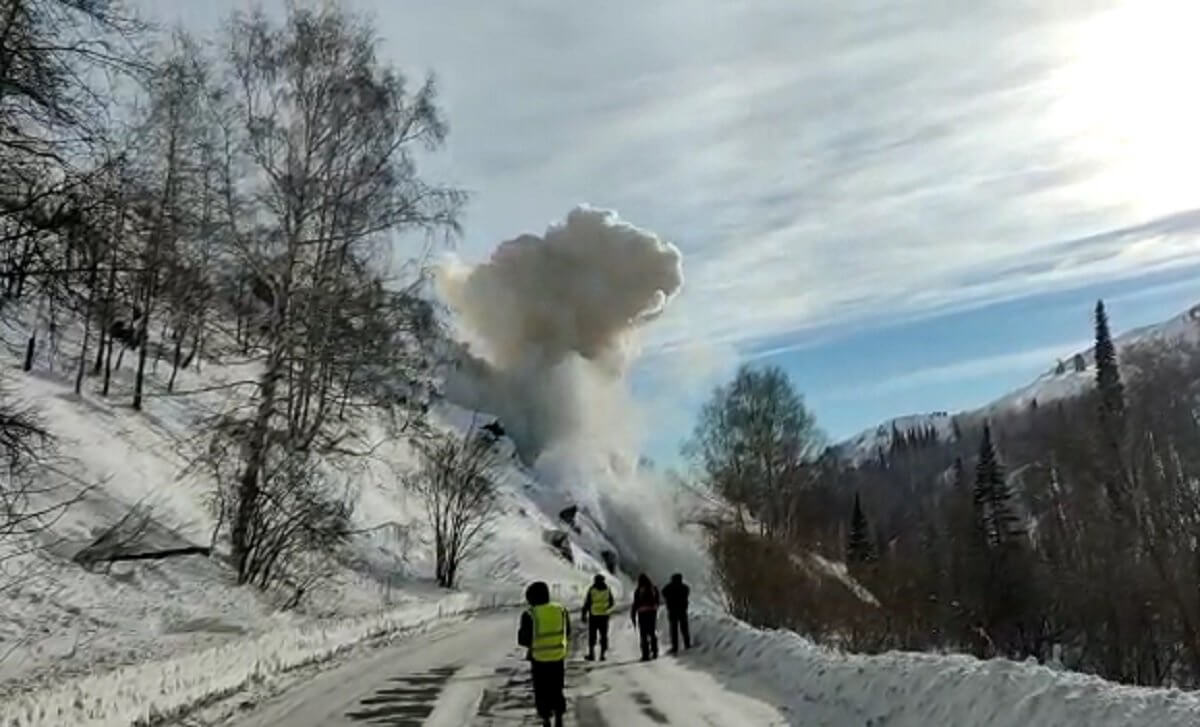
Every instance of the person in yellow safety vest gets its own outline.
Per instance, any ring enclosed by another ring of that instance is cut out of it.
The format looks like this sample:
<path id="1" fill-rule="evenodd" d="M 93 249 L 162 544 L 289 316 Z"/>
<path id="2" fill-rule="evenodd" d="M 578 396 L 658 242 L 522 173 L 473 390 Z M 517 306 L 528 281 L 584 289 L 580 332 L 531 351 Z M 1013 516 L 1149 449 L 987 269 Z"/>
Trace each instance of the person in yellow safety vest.
<path id="1" fill-rule="evenodd" d="M 522 614 L 518 634 L 518 645 L 528 648 L 528 658 L 531 662 L 531 674 L 537 712 L 542 721 L 543 727 L 550 727 L 553 716 L 555 727 L 562 727 L 566 706 L 564 693 L 565 681 L 565 661 L 569 652 L 570 622 L 569 613 L 566 608 L 550 600 L 550 592 L 546 583 L 537 580 L 527 588 L 525 595 L 530 607 Z"/>
<path id="2" fill-rule="evenodd" d="M 609 618 L 615 605 L 612 591 L 608 587 L 603 575 L 595 575 L 593 586 L 589 588 L 583 605 L 582 614 L 583 621 L 588 625 L 588 653 L 585 658 L 589 661 L 595 660 L 595 647 L 599 636 L 600 648 L 600 661 L 606 660 L 606 653 L 608 649 L 608 634 Z"/>

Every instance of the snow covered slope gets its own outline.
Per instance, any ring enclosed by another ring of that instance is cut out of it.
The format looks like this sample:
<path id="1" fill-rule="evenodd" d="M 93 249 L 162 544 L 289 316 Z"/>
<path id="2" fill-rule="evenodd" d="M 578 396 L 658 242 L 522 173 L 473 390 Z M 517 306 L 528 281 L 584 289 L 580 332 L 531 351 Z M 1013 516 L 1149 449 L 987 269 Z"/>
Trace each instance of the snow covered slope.
<path id="1" fill-rule="evenodd" d="M 903 436 L 910 432 L 920 433 L 932 428 L 943 441 L 953 437 L 953 421 L 955 416 L 973 418 L 1026 409 L 1036 401 L 1039 405 L 1076 396 L 1090 389 L 1095 380 L 1094 351 L 1090 348 L 1054 362 L 1047 362 L 1047 370 L 1028 385 L 1005 395 L 978 409 L 953 415 L 943 412 L 902 416 L 866 430 L 834 446 L 834 451 L 847 460 L 857 463 L 889 448 L 896 432 Z M 1131 330 L 1113 338 L 1119 354 L 1144 346 L 1176 346 L 1182 344 L 1197 345 L 1200 341 L 1200 303 L 1164 322 Z"/>
<path id="2" fill-rule="evenodd" d="M 1095 380 L 1094 348 L 1090 348 L 1063 359 L 1061 368 L 1056 364 L 1026 387 L 1010 393 L 982 408 L 979 413 L 989 414 L 1007 410 L 1017 410 L 1031 406 L 1035 400 L 1040 404 L 1078 395 L 1091 388 Z M 1194 345 L 1200 342 L 1200 303 L 1186 311 L 1162 323 L 1131 330 L 1117 336 L 1113 340 L 1119 355 L 1133 349 L 1143 347 L 1171 347 L 1183 344 Z M 1082 367 L 1076 368 L 1076 361 L 1083 363 Z"/>
<path id="3" fill-rule="evenodd" d="M 111 397 L 100 397 L 94 380 L 86 380 L 82 396 L 72 393 L 74 341 L 70 330 L 60 332 L 58 356 L 41 349 L 32 373 L 19 371 L 19 351 L 7 351 L 0 359 L 3 381 L 19 398 L 38 409 L 46 427 L 56 436 L 62 456 L 51 476 L 64 484 L 63 496 L 82 491 L 82 497 L 43 537 L 44 550 L 0 555 L 0 698 L 88 673 L 94 674 L 193 653 L 306 625 L 314 620 L 365 617 L 409 604 L 433 603 L 445 594 L 431 583 L 433 553 L 421 503 L 398 484 L 396 470 L 414 464 L 413 454 L 403 441 L 384 441 L 352 478 L 357 491 L 356 524 L 361 531 L 327 588 L 315 591 L 299 611 L 280 612 L 275 602 L 252 588 L 238 588 L 222 557 L 187 556 L 165 560 L 113 564 L 110 569 L 87 570 L 71 558 L 135 507 L 146 515 L 153 547 L 208 546 L 215 523 L 208 502 L 211 486 L 202 473 L 185 473 L 191 441 L 201 418 L 225 407 L 237 392 L 224 391 L 184 396 L 164 396 L 166 365 L 160 375 L 151 375 L 145 411 L 136 413 L 128 405 L 132 382 L 130 361 L 116 374 Z M 566 526 L 540 504 L 542 487 L 515 459 L 501 476 L 502 512 L 479 557 L 463 569 L 462 588 L 479 593 L 518 588 L 536 577 L 558 585 L 568 601 L 604 567 L 593 549 L 575 549 L 570 562 L 544 535 Z M 254 373 L 206 364 L 202 373 L 183 371 L 177 386 L 184 391 L 207 390 L 222 382 L 247 378 Z M 435 422 L 450 430 L 461 429 L 471 414 L 448 406 L 434 412 Z M 24 330 L 0 331 L 9 345 L 23 344 Z"/>
<path id="4" fill-rule="evenodd" d="M 875 428 L 866 430 L 836 445 L 834 449 L 845 457 L 857 462 L 875 455 L 881 451 L 887 451 L 896 437 L 931 431 L 941 440 L 952 438 L 953 428 L 953 418 L 948 412 L 936 412 L 928 414 L 917 414 L 898 417 L 882 423 Z"/>
<path id="5" fill-rule="evenodd" d="M 408 601 L 429 602 L 443 595 L 430 585 L 434 549 L 421 502 L 401 486 L 399 473 L 418 464 L 409 443 L 366 421 L 371 454 L 343 475 L 355 493 L 357 536 L 324 589 L 307 595 L 302 610 L 281 614 L 263 594 L 234 586 L 218 540 L 214 557 L 196 556 L 116 564 L 103 572 L 86 570 L 72 558 L 136 507 L 143 513 L 157 546 L 208 546 L 216 525 L 209 503 L 212 484 L 203 471 L 186 472 L 207 417 L 238 405 L 239 390 L 218 385 L 257 379 L 253 365 L 241 371 L 204 362 L 203 372 L 183 370 L 177 386 L 189 396 L 165 395 L 168 364 L 149 376 L 145 411 L 130 410 L 132 356 L 127 356 L 110 397 L 99 397 L 95 380 L 87 379 L 81 396 L 70 393 L 81 331 L 60 325 L 53 346 L 47 347 L 48 321 L 31 314 L 25 324 L 42 329 L 33 372 L 17 370 L 28 330 L 0 330 L 0 340 L 10 345 L 3 373 L 17 393 L 40 410 L 66 456 L 57 477 L 83 498 L 42 539 L 53 548 L 22 554 L 11 560 L 23 577 L 0 586 L 0 696 L 91 671 L 101 672 L 269 634 L 313 620 L 371 615 Z M 525 235 L 501 246 L 505 252 L 483 267 L 458 266 L 461 276 L 444 279 L 462 317 L 467 310 L 489 335 L 491 359 L 476 382 L 489 398 L 458 397 L 433 409 L 430 423 L 454 434 L 492 420 L 485 402 L 506 404 L 504 425 L 538 457 L 522 462 L 513 449 L 500 478 L 502 512 L 478 556 L 459 570 L 463 590 L 490 591 L 539 579 L 551 582 L 572 605 L 593 575 L 621 562 L 631 569 L 653 559 L 659 569 L 682 570 L 700 577 L 706 571 L 696 540 L 667 537 L 677 529 L 661 496 L 638 477 L 631 450 L 599 445 L 594 436 L 601 429 L 619 433 L 616 426 L 582 427 L 580 418 L 604 410 L 613 422 L 628 423 L 620 364 L 633 329 L 657 315 L 682 284 L 680 252 L 656 237 L 619 221 L 613 213 L 581 207 L 543 237 Z M 544 287 L 526 281 L 561 280 L 560 299 L 544 300 Z M 521 338 L 529 331 L 554 334 L 535 347 Z M 524 293 L 497 302 L 490 296 L 501 288 Z M 517 325 L 517 319 L 554 323 L 548 327 Z"/>

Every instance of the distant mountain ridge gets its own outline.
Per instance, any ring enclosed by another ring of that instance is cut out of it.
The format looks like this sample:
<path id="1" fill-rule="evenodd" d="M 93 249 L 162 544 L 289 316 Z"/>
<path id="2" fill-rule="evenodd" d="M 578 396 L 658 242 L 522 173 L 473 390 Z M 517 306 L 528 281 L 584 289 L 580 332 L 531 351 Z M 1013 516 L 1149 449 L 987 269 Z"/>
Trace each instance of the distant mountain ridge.
<path id="1" fill-rule="evenodd" d="M 1095 377 L 1093 348 L 1089 348 L 1052 363 L 1049 369 L 1026 386 L 1008 393 L 981 407 L 952 414 L 944 411 L 907 415 L 890 419 L 834 445 L 832 449 L 841 458 L 858 463 L 890 448 L 895 437 L 934 432 L 939 440 L 950 441 L 955 437 L 955 418 L 974 418 L 1018 410 L 1030 406 L 1078 396 L 1093 386 Z M 1200 303 L 1163 322 L 1127 331 L 1113 338 L 1119 354 L 1128 350 L 1146 345 L 1169 346 L 1183 343 L 1200 344 Z"/>

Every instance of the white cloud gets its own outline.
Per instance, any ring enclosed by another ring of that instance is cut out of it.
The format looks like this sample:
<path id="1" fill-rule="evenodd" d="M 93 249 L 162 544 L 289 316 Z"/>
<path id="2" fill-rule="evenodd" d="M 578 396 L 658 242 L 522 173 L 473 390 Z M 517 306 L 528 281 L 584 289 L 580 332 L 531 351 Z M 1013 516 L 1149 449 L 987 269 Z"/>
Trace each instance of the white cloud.
<path id="1" fill-rule="evenodd" d="M 1101 3 L 965 3 L 825 2 L 711 0 L 707 2 L 619 0 L 602 3 L 359 0 L 353 4 L 377 15 L 383 54 L 406 70 L 437 70 L 451 122 L 450 149 L 427 160 L 429 171 L 471 189 L 464 256 L 483 260 L 498 241 L 542 229 L 580 201 L 617 209 L 622 216 L 680 246 L 688 283 L 667 314 L 648 330 L 647 351 L 703 339 L 745 350 L 764 340 L 837 324 L 877 323 L 1200 260 L 1196 218 L 1167 216 L 1188 202 L 1200 208 L 1200 184 L 1181 185 L 1169 207 L 1145 195 L 1105 119 L 1112 115 L 1083 113 L 1104 98 L 1074 96 L 1099 48 L 1084 40 Z M 212 0 L 179 12 L 210 21 L 243 1 Z M 1096 235 L 1157 218 L 1162 223 L 1117 234 Z"/>

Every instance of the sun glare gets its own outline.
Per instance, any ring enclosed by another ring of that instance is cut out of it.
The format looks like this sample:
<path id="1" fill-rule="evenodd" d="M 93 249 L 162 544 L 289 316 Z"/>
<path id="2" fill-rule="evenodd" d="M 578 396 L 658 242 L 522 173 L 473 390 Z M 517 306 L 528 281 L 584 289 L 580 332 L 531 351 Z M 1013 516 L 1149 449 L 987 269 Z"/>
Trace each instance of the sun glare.
<path id="1" fill-rule="evenodd" d="M 1200 0 L 1132 0 L 1098 15 L 1069 33 L 1057 102 L 1051 112 L 1052 121 L 1069 137 L 1069 152 L 1100 163 L 1099 189 L 1089 190 L 1112 204 L 1129 205 L 1140 214 L 1150 216 L 1200 205 L 1200 86 L 1196 83 L 1200 67 Z"/>

